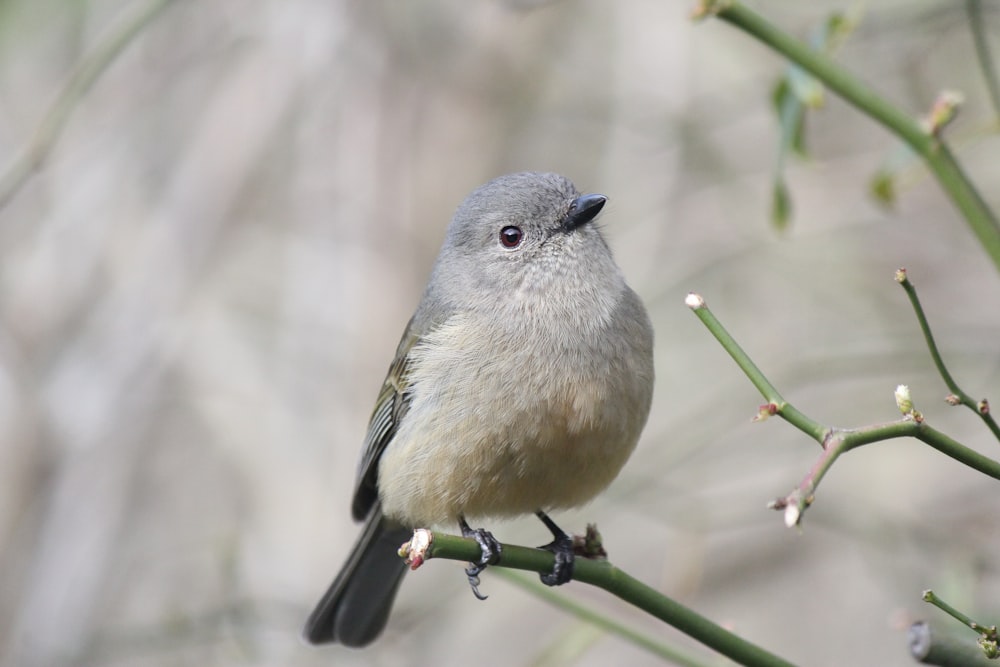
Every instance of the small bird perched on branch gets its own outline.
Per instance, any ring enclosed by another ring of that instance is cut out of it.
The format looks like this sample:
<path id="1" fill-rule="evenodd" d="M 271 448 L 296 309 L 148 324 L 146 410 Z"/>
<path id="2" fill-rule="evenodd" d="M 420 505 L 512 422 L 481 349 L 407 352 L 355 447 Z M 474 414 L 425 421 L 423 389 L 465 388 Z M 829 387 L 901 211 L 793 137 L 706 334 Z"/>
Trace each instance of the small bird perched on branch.
<path id="1" fill-rule="evenodd" d="M 365 526 L 348 560 L 308 620 L 304 637 L 311 643 L 338 642 L 350 646 L 365 646 L 383 630 L 406 566 L 396 551 L 415 527 L 454 523 L 480 544 L 483 556 L 466 571 L 477 597 L 478 574 L 499 555 L 499 544 L 486 530 L 470 528 L 466 518 L 503 518 L 536 512 L 555 537 L 545 548 L 556 554 L 556 570 L 541 577 L 549 586 L 564 583 L 572 577 L 573 542 L 544 512 L 584 504 L 609 485 L 632 452 L 649 413 L 654 380 L 652 327 L 643 305 L 624 278 L 594 221 L 608 199 L 601 194 L 580 194 L 569 180 L 557 174 L 526 172 L 502 176 L 474 190 L 456 211 L 423 296 L 403 335 L 375 405 L 364 444 L 352 508 L 354 518 Z"/>

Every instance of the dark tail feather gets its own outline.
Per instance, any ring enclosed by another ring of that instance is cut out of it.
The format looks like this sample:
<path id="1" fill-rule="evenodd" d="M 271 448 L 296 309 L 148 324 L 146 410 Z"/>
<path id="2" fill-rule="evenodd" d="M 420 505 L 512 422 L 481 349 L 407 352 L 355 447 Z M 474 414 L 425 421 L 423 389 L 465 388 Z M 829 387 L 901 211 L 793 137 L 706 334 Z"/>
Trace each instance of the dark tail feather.
<path id="1" fill-rule="evenodd" d="M 304 631 L 304 639 L 313 644 L 336 642 L 353 647 L 361 647 L 373 642 L 385 627 L 394 599 L 406 567 L 397 552 L 401 544 L 411 537 L 412 531 L 397 526 L 386 520 L 377 506 L 369 513 L 364 528 L 347 561 L 308 619 Z"/>

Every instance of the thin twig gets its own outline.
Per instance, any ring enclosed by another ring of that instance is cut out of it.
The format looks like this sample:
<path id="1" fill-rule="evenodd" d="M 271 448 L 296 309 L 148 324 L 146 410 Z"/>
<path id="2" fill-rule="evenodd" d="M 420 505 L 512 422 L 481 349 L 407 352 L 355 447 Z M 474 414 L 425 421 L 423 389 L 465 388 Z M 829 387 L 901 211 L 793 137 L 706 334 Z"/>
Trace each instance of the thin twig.
<path id="1" fill-rule="evenodd" d="M 853 429 L 837 429 L 824 425 L 802 413 L 786 401 L 737 343 L 710 310 L 702 297 L 692 293 L 686 299 L 686 303 L 700 319 L 769 403 L 761 407 L 758 417 L 773 414 L 779 416 L 820 442 L 823 452 L 813 467 L 791 493 L 768 504 L 770 508 L 784 512 L 785 523 L 790 527 L 798 525 L 805 510 L 811 505 L 815 491 L 825 474 L 840 455 L 857 447 L 879 441 L 903 437 L 913 437 L 954 459 L 988 476 L 1000 480 L 1000 463 L 983 455 L 929 426 L 918 412 L 911 405 L 904 410 L 904 419 L 895 422 L 871 425 Z"/>
<path id="2" fill-rule="evenodd" d="M 707 306 L 701 296 L 693 293 L 688 295 L 686 303 L 735 361 L 766 400 L 767 404 L 761 407 L 761 414 L 775 414 L 779 415 L 794 426 L 822 444 L 830 429 L 816 421 L 809 418 L 787 402 L 718 320 Z"/>
<path id="3" fill-rule="evenodd" d="M 1000 120 L 1000 83 L 988 43 L 982 15 L 982 0 L 966 0 L 966 11 L 977 59 L 986 84 L 988 95 L 998 120 Z"/>
<path id="4" fill-rule="evenodd" d="M 935 594 L 933 591 L 928 589 L 922 593 L 922 599 L 948 614 L 964 625 L 973 629 L 979 626 L 972 618 L 953 607 Z"/>
<path id="5" fill-rule="evenodd" d="M 578 557 L 574 564 L 572 580 L 597 586 L 672 626 L 741 665 L 765 667 L 794 667 L 791 663 L 734 634 L 703 616 L 644 584 L 606 561 Z M 425 551 L 421 551 L 421 559 L 440 558 L 462 561 L 476 561 L 481 555 L 479 546 L 474 540 L 448 534 L 434 533 Z M 554 555 L 546 550 L 503 544 L 497 565 L 510 568 L 545 573 L 551 572 L 554 565 Z"/>
<path id="6" fill-rule="evenodd" d="M 175 0 L 152 0 L 123 22 L 91 51 L 79 64 L 39 124 L 32 138 L 22 152 L 4 171 L 0 179 L 0 209 L 5 206 L 36 171 L 40 169 L 51 152 L 76 106 L 97 80 L 142 30 L 167 6 Z"/>
<path id="7" fill-rule="evenodd" d="M 995 667 L 997 663 L 989 659 L 980 645 L 962 635 L 957 635 L 939 628 L 937 623 L 932 624 L 925 621 L 917 621 L 910 626 L 908 633 L 908 643 L 912 657 L 919 663 L 944 667 L 952 667 L 958 665 L 962 667 Z"/>
<path id="8" fill-rule="evenodd" d="M 991 414 L 988 400 L 984 398 L 977 401 L 961 389 L 948 370 L 936 344 L 927 319 L 913 284 L 909 280 L 905 269 L 901 268 L 896 273 L 896 280 L 904 289 L 910 301 L 917 318 L 933 361 L 941 377 L 951 393 L 947 400 L 951 404 L 962 404 L 977 414 L 984 422 L 991 431 L 996 439 L 1000 440 L 1000 428 Z"/>
<path id="9" fill-rule="evenodd" d="M 988 658 L 993 659 L 1000 657 L 1000 644 L 997 625 L 986 625 L 976 621 L 966 614 L 955 608 L 940 598 L 931 590 L 925 590 L 922 595 L 923 600 L 933 605 L 975 632 L 980 635 L 979 647 Z"/>
<path id="10" fill-rule="evenodd" d="M 848 102 L 895 134 L 921 156 L 944 190 L 963 216 L 996 268 L 1000 271 L 1000 222 L 952 154 L 939 132 L 929 132 L 917 120 L 891 104 L 846 69 L 837 64 L 827 55 L 817 51 L 779 29 L 761 16 L 735 0 L 703 0 L 704 5 L 695 12 L 696 16 L 713 15 L 741 29 L 803 68 Z"/>
<path id="11" fill-rule="evenodd" d="M 638 632 L 630 625 L 622 623 L 594 610 L 591 606 L 581 603 L 535 580 L 530 580 L 525 576 L 506 568 L 498 568 L 496 574 L 551 604 L 607 632 L 621 637 L 632 643 L 673 664 L 685 667 L 712 667 L 715 663 L 695 656 L 679 648 L 665 643 L 658 638 Z"/>

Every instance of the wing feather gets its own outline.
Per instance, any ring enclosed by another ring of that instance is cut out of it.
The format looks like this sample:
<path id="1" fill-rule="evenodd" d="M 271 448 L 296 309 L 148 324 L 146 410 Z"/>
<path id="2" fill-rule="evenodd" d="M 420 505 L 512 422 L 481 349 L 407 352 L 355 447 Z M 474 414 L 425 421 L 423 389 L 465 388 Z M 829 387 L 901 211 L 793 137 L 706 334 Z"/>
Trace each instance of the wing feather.
<path id="1" fill-rule="evenodd" d="M 378 396 L 368 427 L 358 474 L 352 506 L 352 515 L 358 522 L 365 518 L 378 499 L 377 475 L 379 459 L 394 436 L 410 405 L 409 378 L 409 354 L 420 336 L 413 330 L 412 318 L 399 344 L 397 351 Z"/>

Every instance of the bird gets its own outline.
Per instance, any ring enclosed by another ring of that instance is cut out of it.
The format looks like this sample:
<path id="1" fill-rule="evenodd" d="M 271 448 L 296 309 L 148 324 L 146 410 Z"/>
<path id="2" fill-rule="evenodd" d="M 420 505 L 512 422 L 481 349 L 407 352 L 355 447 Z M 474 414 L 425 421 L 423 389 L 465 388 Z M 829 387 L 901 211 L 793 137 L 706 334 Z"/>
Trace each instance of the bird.
<path id="1" fill-rule="evenodd" d="M 478 575 L 499 557 L 501 547 L 489 531 L 469 527 L 468 518 L 493 521 L 535 513 L 553 534 L 553 542 L 543 547 L 555 553 L 555 569 L 540 576 L 550 586 L 572 578 L 573 542 L 548 516 L 547 512 L 583 505 L 607 487 L 618 474 L 636 446 L 650 410 L 654 381 L 653 328 L 643 303 L 627 283 L 595 221 L 608 199 L 602 194 L 581 194 L 568 178 L 555 173 L 521 172 L 500 176 L 473 190 L 456 210 L 418 306 L 403 333 L 370 417 L 353 494 L 352 516 L 364 526 L 346 562 L 307 620 L 303 637 L 311 644 L 336 642 L 351 647 L 367 646 L 382 633 L 407 566 L 396 552 L 414 528 L 454 524 L 479 543 L 483 555 L 465 571 L 478 598 Z"/>

